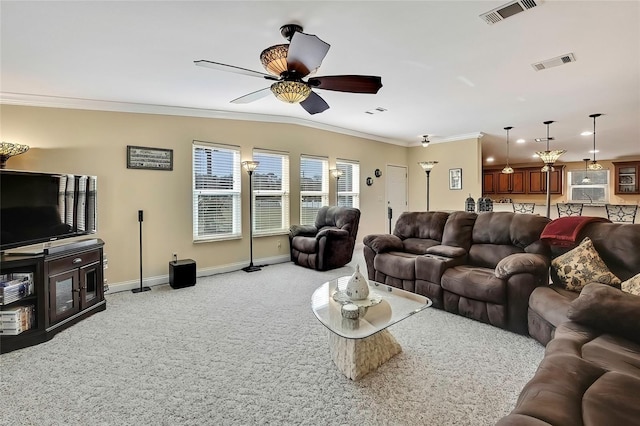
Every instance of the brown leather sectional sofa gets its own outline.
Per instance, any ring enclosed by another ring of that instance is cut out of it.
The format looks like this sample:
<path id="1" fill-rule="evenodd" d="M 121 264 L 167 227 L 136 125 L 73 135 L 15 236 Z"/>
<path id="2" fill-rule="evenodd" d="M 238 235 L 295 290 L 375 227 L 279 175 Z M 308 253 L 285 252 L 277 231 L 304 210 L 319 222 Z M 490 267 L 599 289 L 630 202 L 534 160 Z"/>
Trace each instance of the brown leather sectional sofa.
<path id="1" fill-rule="evenodd" d="M 370 279 L 422 294 L 432 299 L 436 307 L 520 333 L 529 334 L 545 346 L 545 356 L 534 376 L 521 392 L 514 411 L 499 421 L 497 425 L 555 425 L 640 425 L 640 298 L 605 284 L 590 283 L 579 293 L 564 290 L 555 284 L 549 285 L 549 277 L 557 278 L 549 267 L 552 259 L 572 248 L 550 247 L 538 238 L 549 220 L 540 216 L 502 212 L 473 213 L 409 212 L 399 218 L 393 235 L 371 235 L 364 238 L 364 254 Z M 590 223 L 580 231 L 576 243 L 588 237 L 607 266 L 622 282 L 640 273 L 640 224 Z"/>
<path id="2" fill-rule="evenodd" d="M 540 236 L 549 219 L 537 215 L 506 212 L 488 212 L 479 214 L 466 212 L 405 212 L 398 218 L 393 235 L 369 235 L 364 238 L 364 255 L 367 266 L 369 279 L 417 293 L 430 298 L 436 307 L 522 334 L 527 334 L 527 313 L 529 296 L 536 287 L 543 285 L 548 281 L 549 247 L 540 240 Z"/>
<path id="3" fill-rule="evenodd" d="M 640 425 L 640 296 L 631 295 L 606 284 L 590 283 L 579 293 L 567 291 L 554 284 L 537 288 L 532 293 L 529 304 L 529 331 L 531 336 L 546 346 L 545 356 L 535 375 L 523 389 L 513 412 L 498 422 L 499 426 L 514 425 Z M 640 224 L 592 223 L 580 231 L 577 242 L 589 237 L 606 265 L 620 280 L 625 281 L 640 273 Z M 570 249 L 552 248 L 554 257 Z M 558 281 L 552 272 L 551 277 Z"/>

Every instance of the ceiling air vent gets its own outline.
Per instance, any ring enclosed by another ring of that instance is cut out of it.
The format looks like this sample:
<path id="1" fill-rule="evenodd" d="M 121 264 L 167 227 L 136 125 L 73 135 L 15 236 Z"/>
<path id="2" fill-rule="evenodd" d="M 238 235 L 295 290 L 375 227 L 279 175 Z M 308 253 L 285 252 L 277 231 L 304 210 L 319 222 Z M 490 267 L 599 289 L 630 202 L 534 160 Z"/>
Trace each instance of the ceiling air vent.
<path id="1" fill-rule="evenodd" d="M 501 21 L 523 11 L 530 9 L 539 5 L 543 0 L 517 0 L 508 3 L 483 14 L 479 15 L 486 23 L 491 25 Z"/>
<path id="2" fill-rule="evenodd" d="M 537 71 L 543 70 L 549 68 L 558 66 L 563 65 L 567 63 L 574 62 L 576 61 L 575 57 L 573 53 L 569 53 L 564 55 L 563 55 L 550 59 L 532 64 L 532 67 Z"/>

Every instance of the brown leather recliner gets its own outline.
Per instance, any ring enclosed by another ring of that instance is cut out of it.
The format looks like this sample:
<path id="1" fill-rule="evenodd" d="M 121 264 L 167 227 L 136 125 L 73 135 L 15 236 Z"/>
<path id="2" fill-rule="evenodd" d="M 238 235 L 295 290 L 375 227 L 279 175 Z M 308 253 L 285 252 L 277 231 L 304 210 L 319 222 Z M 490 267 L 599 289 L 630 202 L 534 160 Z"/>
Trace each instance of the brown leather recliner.
<path id="1" fill-rule="evenodd" d="M 324 206 L 319 209 L 314 225 L 294 225 L 290 227 L 289 235 L 291 260 L 298 265 L 313 269 L 325 271 L 343 266 L 351 261 L 355 244 L 360 218 L 360 210 L 356 208 L 333 206 Z"/>

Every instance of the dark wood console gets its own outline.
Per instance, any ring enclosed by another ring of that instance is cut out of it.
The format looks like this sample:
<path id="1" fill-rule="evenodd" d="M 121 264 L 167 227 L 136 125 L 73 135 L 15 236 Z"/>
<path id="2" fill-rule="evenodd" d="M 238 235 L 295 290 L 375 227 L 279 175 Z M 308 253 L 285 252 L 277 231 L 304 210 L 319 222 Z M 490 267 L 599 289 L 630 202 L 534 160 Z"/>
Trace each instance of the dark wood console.
<path id="1" fill-rule="evenodd" d="M 56 333 L 99 311 L 105 310 L 103 267 L 104 258 L 103 251 L 104 242 L 99 239 L 90 239 L 46 249 L 41 253 L 33 255 L 3 254 L 0 260 L 0 274 L 7 280 L 13 277 L 31 277 L 32 287 L 26 291 L 24 297 L 5 303 L 13 298 L 3 299 L 0 308 L 0 320 L 5 321 L 0 330 L 0 354 L 41 343 L 51 339 Z M 28 311 L 29 329 L 15 334 L 13 313 L 22 310 Z"/>

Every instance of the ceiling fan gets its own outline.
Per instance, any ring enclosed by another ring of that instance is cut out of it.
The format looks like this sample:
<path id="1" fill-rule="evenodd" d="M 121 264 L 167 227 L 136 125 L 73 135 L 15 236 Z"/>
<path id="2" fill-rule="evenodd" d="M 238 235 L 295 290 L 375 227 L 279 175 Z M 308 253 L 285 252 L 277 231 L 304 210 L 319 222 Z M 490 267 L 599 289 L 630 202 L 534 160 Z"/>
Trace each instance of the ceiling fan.
<path id="1" fill-rule="evenodd" d="M 269 74 L 231 65 L 205 60 L 194 61 L 195 65 L 262 78 L 274 81 L 271 86 L 242 96 L 231 101 L 238 104 L 249 103 L 265 97 L 271 92 L 280 100 L 290 103 L 299 103 L 310 114 L 320 113 L 328 109 L 329 105 L 316 93 L 311 89 L 320 89 L 356 93 L 375 94 L 382 86 L 381 77 L 375 76 L 353 75 L 344 75 L 317 77 L 309 77 L 306 81 L 302 79 L 317 71 L 331 46 L 314 35 L 303 33 L 301 25 L 293 24 L 288 24 L 280 27 L 280 32 L 290 43 L 271 46 L 263 51 L 260 56 L 260 60 Z"/>

